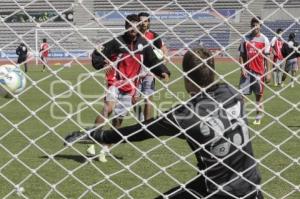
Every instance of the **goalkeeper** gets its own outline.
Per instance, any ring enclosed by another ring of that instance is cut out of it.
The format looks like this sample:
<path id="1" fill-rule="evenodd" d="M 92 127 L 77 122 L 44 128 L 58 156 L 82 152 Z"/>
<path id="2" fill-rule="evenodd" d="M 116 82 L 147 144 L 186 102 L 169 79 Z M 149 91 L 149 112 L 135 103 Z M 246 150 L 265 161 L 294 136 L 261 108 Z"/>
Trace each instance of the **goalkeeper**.
<path id="1" fill-rule="evenodd" d="M 191 199 L 195 198 L 226 199 L 242 198 L 247 199 L 262 199 L 263 197 L 258 187 L 261 179 L 253 153 L 252 147 L 249 135 L 243 99 L 241 95 L 235 89 L 228 85 L 215 82 L 214 77 L 214 60 L 211 53 L 206 49 L 201 47 L 185 53 L 183 60 L 183 69 L 186 74 L 185 79 L 185 85 L 186 89 L 191 96 L 189 101 L 168 111 L 159 117 L 150 119 L 142 123 L 114 130 L 104 131 L 97 129 L 91 133 L 92 137 L 99 142 L 108 144 L 122 142 L 129 142 L 140 141 L 152 138 L 159 139 L 160 136 L 171 136 L 185 139 L 193 151 L 198 162 L 198 174 L 193 180 L 183 186 L 176 187 L 166 192 L 157 198 L 167 197 L 173 199 Z M 74 141 L 75 138 L 80 139 L 86 135 L 75 133 L 65 137 L 65 142 Z"/>

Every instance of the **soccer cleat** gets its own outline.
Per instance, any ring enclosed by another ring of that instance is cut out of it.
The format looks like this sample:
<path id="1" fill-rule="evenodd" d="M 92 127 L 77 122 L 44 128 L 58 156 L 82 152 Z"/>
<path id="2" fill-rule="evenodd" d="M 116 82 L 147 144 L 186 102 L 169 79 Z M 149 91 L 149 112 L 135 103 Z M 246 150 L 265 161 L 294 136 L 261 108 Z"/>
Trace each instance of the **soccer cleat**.
<path id="1" fill-rule="evenodd" d="M 277 87 L 279 85 L 276 83 L 274 83 L 274 87 Z"/>
<path id="2" fill-rule="evenodd" d="M 291 88 L 294 88 L 294 82 L 291 83 Z"/>
<path id="3" fill-rule="evenodd" d="M 88 155 L 96 156 L 94 155 L 96 155 L 95 146 L 94 144 L 91 144 L 87 150 L 88 151 L 86 151 Z"/>
<path id="4" fill-rule="evenodd" d="M 259 120 L 255 119 L 253 123 L 253 125 L 260 125 L 261 124 L 261 120 Z"/>
<path id="5" fill-rule="evenodd" d="M 76 131 L 66 136 L 64 140 L 65 140 L 64 145 L 67 145 L 67 143 L 72 143 L 78 141 L 86 140 L 89 139 L 88 134 L 83 133 L 79 131 Z"/>
<path id="6" fill-rule="evenodd" d="M 101 151 L 98 158 L 99 161 L 105 163 L 107 162 L 106 155 L 107 154 L 103 151 Z"/>

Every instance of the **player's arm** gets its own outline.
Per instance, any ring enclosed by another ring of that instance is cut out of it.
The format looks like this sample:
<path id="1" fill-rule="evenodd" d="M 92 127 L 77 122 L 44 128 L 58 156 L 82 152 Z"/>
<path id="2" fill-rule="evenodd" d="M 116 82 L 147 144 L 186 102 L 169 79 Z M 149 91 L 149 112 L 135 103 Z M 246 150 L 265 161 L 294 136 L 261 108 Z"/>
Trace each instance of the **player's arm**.
<path id="1" fill-rule="evenodd" d="M 246 60 L 247 54 L 246 56 L 245 42 L 243 38 L 240 44 L 239 49 L 238 49 L 240 53 L 239 60 L 239 62 L 241 66 L 241 73 L 243 76 L 247 76 L 247 71 L 246 71 L 244 63 L 246 62 Z"/>
<path id="2" fill-rule="evenodd" d="M 267 37 L 265 37 L 265 43 L 264 54 L 267 68 L 266 75 L 266 81 L 267 83 L 270 82 L 271 78 L 272 62 L 270 60 L 270 50 L 271 46 L 269 41 Z"/>
<path id="3" fill-rule="evenodd" d="M 275 51 L 275 47 L 276 37 L 273 37 L 271 41 L 271 52 L 275 58 L 277 56 L 277 52 Z"/>
<path id="4" fill-rule="evenodd" d="M 162 40 L 157 33 L 154 33 L 154 37 L 155 37 L 153 44 L 156 48 L 161 50 L 165 58 L 166 58 L 166 57 L 168 54 L 168 49 Z"/>
<path id="5" fill-rule="evenodd" d="M 164 79 L 168 79 L 171 73 L 170 72 L 166 66 L 158 59 L 153 50 L 151 46 L 147 45 L 144 49 L 143 52 L 144 56 L 144 60 L 143 64 L 148 68 L 149 68 L 151 72 L 160 77 Z"/>
<path id="6" fill-rule="evenodd" d="M 21 50 L 19 45 L 16 50 L 16 54 L 19 55 L 20 55 L 20 52 Z"/>
<path id="7" fill-rule="evenodd" d="M 142 123 L 144 125 L 137 124 L 115 130 L 111 130 L 94 133 L 92 137 L 97 141 L 101 143 L 109 144 L 116 143 L 122 141 L 126 142 L 127 141 L 133 142 L 134 141 L 140 141 L 156 137 L 165 136 L 177 136 L 180 138 L 185 138 L 178 127 L 171 111 L 167 115 L 156 118 L 153 118 Z"/>
<path id="8" fill-rule="evenodd" d="M 112 54 L 116 51 L 116 49 L 119 45 L 119 43 L 114 39 L 106 43 L 102 46 L 94 50 L 92 54 L 92 66 L 97 70 L 99 70 L 106 66 L 109 62 L 109 59 Z"/>

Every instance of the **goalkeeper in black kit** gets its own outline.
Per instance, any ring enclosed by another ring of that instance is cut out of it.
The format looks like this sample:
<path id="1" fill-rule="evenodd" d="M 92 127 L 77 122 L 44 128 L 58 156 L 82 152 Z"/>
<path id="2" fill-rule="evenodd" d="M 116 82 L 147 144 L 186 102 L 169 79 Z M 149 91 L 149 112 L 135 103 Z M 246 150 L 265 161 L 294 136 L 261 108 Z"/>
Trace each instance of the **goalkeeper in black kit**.
<path id="1" fill-rule="evenodd" d="M 183 69 L 186 74 L 184 78 L 186 90 L 192 96 L 186 103 L 175 107 L 156 118 L 153 118 L 144 122 L 115 130 L 104 131 L 100 129 L 96 129 L 89 134 L 98 142 L 108 144 L 120 142 L 132 142 L 155 138 L 162 136 L 171 136 L 186 140 L 188 144 L 195 154 L 198 164 L 198 172 L 196 177 L 187 184 L 173 188 L 156 198 L 187 199 L 201 198 L 218 199 L 234 199 L 238 198 L 249 199 L 262 199 L 263 196 L 259 188 L 261 179 L 254 156 L 248 130 L 247 119 L 244 112 L 244 104 L 242 96 L 233 88 L 227 84 L 215 82 L 214 75 L 214 60 L 211 54 L 207 49 L 201 47 L 185 53 L 183 60 Z M 74 141 L 74 137 L 83 138 L 78 134 L 74 134 L 66 137 L 64 142 Z"/>

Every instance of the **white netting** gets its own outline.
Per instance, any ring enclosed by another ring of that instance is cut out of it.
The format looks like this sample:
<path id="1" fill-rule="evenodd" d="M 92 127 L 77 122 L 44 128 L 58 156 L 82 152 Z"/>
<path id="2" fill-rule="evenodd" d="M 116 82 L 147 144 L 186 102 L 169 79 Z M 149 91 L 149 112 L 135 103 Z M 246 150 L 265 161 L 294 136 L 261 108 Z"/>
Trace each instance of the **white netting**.
<path id="1" fill-rule="evenodd" d="M 194 198 L 202 198 L 192 189 L 185 188 L 186 184 L 207 173 L 199 170 L 195 156 L 199 150 L 192 151 L 185 140 L 178 139 L 176 135 L 165 137 L 158 137 L 143 126 L 154 138 L 139 142 L 116 143 L 111 147 L 107 162 L 103 163 L 87 156 L 86 150 L 91 142 L 82 142 L 63 146 L 64 138 L 70 132 L 94 126 L 95 117 L 101 114 L 107 89 L 105 79 L 105 68 L 95 72 L 91 64 L 91 54 L 95 48 L 100 49 L 103 44 L 125 32 L 124 26 L 127 15 L 146 11 L 151 17 L 150 29 L 158 33 L 169 51 L 166 57 L 168 67 L 172 74 L 168 83 L 156 78 L 156 88 L 151 101 L 154 116 L 161 115 L 166 116 L 164 112 L 177 104 L 185 104 L 189 96 L 184 88 L 183 77 L 188 78 L 181 66 L 183 54 L 188 51 L 201 45 L 211 50 L 216 66 L 216 79 L 231 85 L 238 91 L 240 72 L 244 65 L 239 63 L 239 54 L 238 49 L 242 38 L 252 31 L 250 21 L 253 17 L 261 16 L 261 31 L 270 41 L 275 35 L 278 28 L 283 28 L 282 40 L 287 43 L 290 32 L 296 34 L 295 40 L 300 42 L 299 0 L 176 0 L 170 1 L 132 0 L 127 1 L 115 0 L 0 0 L 0 61 L 1 65 L 17 63 L 16 48 L 22 41 L 33 55 L 28 58 L 27 85 L 25 90 L 11 98 L 0 97 L 0 198 L 154 198 L 179 185 Z M 260 125 L 252 125 L 258 106 L 253 95 L 244 96 L 246 104 L 246 114 L 249 120 L 249 130 L 244 130 L 246 136 L 249 132 L 256 160 L 262 177 L 260 188 L 265 198 L 284 198 L 295 199 L 300 198 L 300 138 L 299 123 L 300 117 L 299 72 L 286 73 L 285 85 L 274 86 L 273 81 L 264 85 L 265 93 L 263 101 L 263 117 Z M 129 111 L 123 122 L 122 127 L 141 122 L 132 106 L 121 104 L 122 108 Z M 50 49 L 48 63 L 40 58 L 40 46 L 43 39 L 47 39 Z M 221 134 L 230 129 L 235 129 L 238 122 L 231 125 L 227 128 L 220 126 L 206 118 L 201 124 L 221 130 Z M 116 129 L 113 123 L 114 116 L 105 119 L 105 129 Z M 138 91 L 142 99 L 134 106 L 143 106 L 145 94 Z M 186 135 L 189 139 L 194 141 L 199 149 L 205 145 L 196 142 L 192 136 Z M 186 133 L 176 122 L 166 119 Z M 102 145 L 95 143 L 97 155 Z M 265 59 L 276 65 L 271 57 L 265 56 Z M 240 145 L 231 140 L 225 140 L 232 145 Z M 226 164 L 225 168 L 240 174 Z M 46 71 L 42 72 L 42 65 L 46 65 Z M 223 191 L 224 185 L 217 188 Z M 231 183 L 235 179 L 231 179 L 226 183 Z M 222 158 L 215 157 L 221 162 Z M 233 199 L 239 197 L 231 195 Z M 274 67 L 269 73 L 273 73 Z"/>

